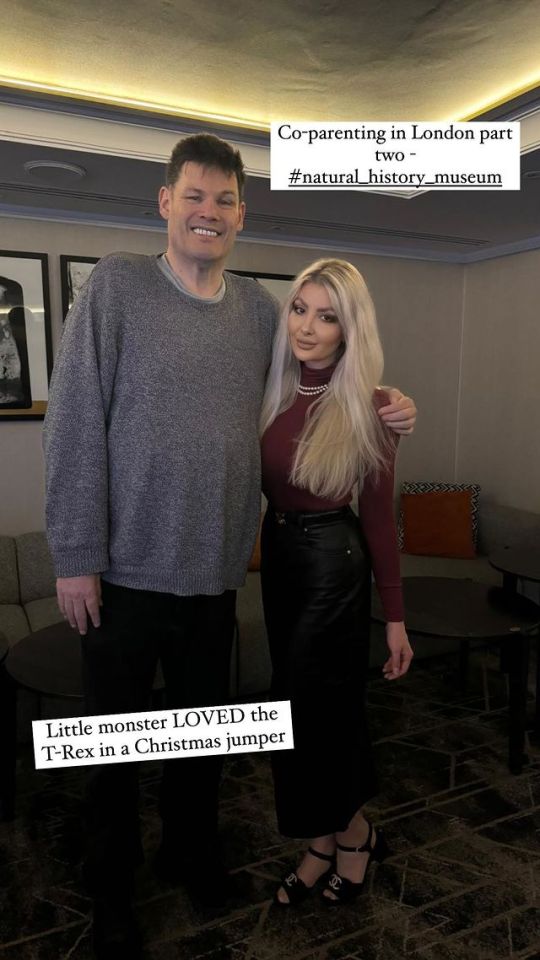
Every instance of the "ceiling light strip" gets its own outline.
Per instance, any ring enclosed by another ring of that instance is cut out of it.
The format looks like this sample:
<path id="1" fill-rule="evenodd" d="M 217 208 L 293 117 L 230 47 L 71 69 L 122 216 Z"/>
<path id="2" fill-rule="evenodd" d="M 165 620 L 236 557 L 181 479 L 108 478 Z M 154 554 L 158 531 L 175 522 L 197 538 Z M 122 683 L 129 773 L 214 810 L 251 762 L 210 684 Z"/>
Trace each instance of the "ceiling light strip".
<path id="1" fill-rule="evenodd" d="M 185 107 L 175 107 L 152 101 L 148 101 L 92 91 L 79 90 L 75 88 L 38 82 L 29 80 L 15 79 L 0 75 L 0 85 L 14 89 L 24 90 L 35 93 L 45 93 L 52 96 L 67 97 L 98 105 L 103 104 L 123 107 L 136 111 L 143 111 L 173 117 L 217 123 L 236 128 L 257 132 L 270 132 L 270 124 L 249 118 L 236 117 L 199 109 L 195 110 Z"/>

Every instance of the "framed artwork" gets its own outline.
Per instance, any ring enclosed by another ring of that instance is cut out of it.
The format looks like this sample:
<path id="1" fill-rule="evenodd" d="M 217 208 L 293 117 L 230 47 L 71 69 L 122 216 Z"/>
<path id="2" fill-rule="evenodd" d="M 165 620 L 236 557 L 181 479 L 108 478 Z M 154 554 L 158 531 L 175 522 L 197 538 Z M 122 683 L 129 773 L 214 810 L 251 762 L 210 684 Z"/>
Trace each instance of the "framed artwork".
<path id="1" fill-rule="evenodd" d="M 246 276 L 254 278 L 269 290 L 282 304 L 290 288 L 294 275 L 267 273 L 237 270 L 230 270 L 229 272 L 242 276 Z"/>
<path id="2" fill-rule="evenodd" d="M 63 317 L 65 318 L 81 288 L 89 277 L 93 269 L 99 258 L 81 257 L 74 257 L 67 255 L 60 255 L 62 302 Z"/>
<path id="3" fill-rule="evenodd" d="M 0 420 L 41 420 L 45 415 L 48 397 L 48 388 L 52 366 L 52 349 L 48 273 L 48 259 L 46 254 L 8 251 L 0 251 Z"/>

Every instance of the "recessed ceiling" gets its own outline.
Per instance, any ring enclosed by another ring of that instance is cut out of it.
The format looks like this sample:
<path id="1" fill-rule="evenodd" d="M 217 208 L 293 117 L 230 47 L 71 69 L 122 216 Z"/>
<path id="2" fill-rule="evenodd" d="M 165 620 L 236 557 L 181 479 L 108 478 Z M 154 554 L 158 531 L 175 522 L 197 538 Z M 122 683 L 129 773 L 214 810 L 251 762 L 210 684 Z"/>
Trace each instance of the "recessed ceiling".
<path id="1" fill-rule="evenodd" d="M 264 127 L 273 119 L 308 120 L 432 120 L 463 119 L 540 83 L 540 21 L 538 0 L 327 0 L 274 0 L 270 3 L 236 0 L 232 5 L 219 0 L 92 0 L 3 0 L 1 83 L 75 93 L 89 99 L 126 100 L 148 106 Z"/>
<path id="2" fill-rule="evenodd" d="M 540 150 L 521 157 L 522 176 L 521 190 L 489 194 L 459 192 L 447 193 L 428 192 L 411 201 L 376 194 L 343 192 L 336 194 L 321 192 L 307 194 L 271 191 L 269 179 L 249 176 L 246 190 L 247 214 L 243 238 L 281 244 L 316 245 L 328 250 L 368 252 L 461 262 L 540 246 L 540 178 L 525 176 L 540 169 Z M 136 228 L 166 229 L 157 209 L 157 195 L 164 178 L 164 165 L 143 160 L 62 150 L 22 143 L 2 143 L 0 166 L 0 214 L 129 226 Z M 74 185 L 49 185 L 32 180 L 24 167 L 29 157 L 47 164 L 61 159 L 68 164 L 77 164 L 84 156 L 85 178 Z"/>

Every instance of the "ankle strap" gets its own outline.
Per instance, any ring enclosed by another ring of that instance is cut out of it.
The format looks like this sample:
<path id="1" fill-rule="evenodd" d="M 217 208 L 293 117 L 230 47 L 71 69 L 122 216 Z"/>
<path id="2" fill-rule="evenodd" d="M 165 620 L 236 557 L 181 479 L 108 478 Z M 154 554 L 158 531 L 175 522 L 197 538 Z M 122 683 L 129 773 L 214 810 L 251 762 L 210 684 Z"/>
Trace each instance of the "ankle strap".
<path id="1" fill-rule="evenodd" d="M 334 859 L 334 854 L 325 854 L 316 850 L 310 846 L 307 851 L 312 855 L 322 860 L 330 862 Z"/>
<path id="2" fill-rule="evenodd" d="M 370 851 L 372 849 L 371 840 L 372 842 L 373 827 L 371 823 L 368 823 L 368 835 L 365 843 L 361 846 L 353 847 L 355 846 L 345 846 L 336 841 L 336 845 L 338 849 L 346 852 L 353 852 L 357 853 Z"/>

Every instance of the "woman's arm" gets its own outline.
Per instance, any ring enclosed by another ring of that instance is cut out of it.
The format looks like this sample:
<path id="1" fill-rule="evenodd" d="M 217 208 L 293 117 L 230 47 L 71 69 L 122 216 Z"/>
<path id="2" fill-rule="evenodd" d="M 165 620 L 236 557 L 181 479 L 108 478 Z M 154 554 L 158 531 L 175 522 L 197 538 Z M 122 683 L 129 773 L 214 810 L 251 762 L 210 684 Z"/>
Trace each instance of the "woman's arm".
<path id="1" fill-rule="evenodd" d="M 410 645 L 406 631 L 404 622 L 390 622 L 386 624 L 386 639 L 388 648 L 390 652 L 390 656 L 383 666 L 383 674 L 386 679 L 392 680 L 404 675 L 408 670 L 414 654 Z"/>
<path id="2" fill-rule="evenodd" d="M 367 478 L 359 497 L 359 514 L 362 527 L 369 549 L 375 580 L 387 622 L 386 635 L 390 656 L 382 668 L 386 679 L 396 679 L 406 673 L 413 656 L 403 621 L 403 606 L 399 556 L 394 515 L 393 495 L 394 485 L 394 456 L 377 476 Z"/>

